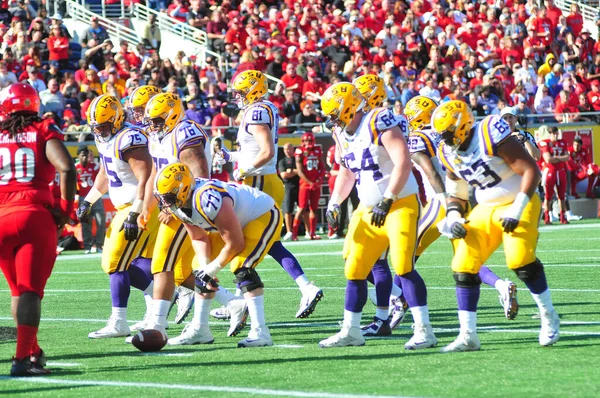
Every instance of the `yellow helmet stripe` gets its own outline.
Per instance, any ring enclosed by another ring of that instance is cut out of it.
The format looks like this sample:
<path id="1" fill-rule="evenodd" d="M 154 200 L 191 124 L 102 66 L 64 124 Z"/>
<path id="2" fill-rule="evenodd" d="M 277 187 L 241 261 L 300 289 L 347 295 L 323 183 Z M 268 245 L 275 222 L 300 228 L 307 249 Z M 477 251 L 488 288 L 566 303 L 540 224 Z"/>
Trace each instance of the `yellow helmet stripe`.
<path id="1" fill-rule="evenodd" d="M 419 131 L 416 131 L 412 133 L 412 134 L 419 137 L 423 140 L 426 145 L 429 157 L 435 157 L 436 155 L 433 144 L 432 140 L 425 134 Z"/>

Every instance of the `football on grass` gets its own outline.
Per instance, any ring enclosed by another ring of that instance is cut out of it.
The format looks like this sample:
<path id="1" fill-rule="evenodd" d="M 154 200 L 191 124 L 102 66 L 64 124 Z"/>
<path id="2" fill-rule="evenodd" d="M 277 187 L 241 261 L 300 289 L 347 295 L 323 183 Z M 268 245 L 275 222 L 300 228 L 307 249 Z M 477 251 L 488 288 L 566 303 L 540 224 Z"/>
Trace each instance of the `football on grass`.
<path id="1" fill-rule="evenodd" d="M 132 339 L 132 344 L 139 350 L 143 352 L 153 352 L 161 350 L 167 343 L 167 339 L 160 330 L 152 329 L 139 331 Z"/>

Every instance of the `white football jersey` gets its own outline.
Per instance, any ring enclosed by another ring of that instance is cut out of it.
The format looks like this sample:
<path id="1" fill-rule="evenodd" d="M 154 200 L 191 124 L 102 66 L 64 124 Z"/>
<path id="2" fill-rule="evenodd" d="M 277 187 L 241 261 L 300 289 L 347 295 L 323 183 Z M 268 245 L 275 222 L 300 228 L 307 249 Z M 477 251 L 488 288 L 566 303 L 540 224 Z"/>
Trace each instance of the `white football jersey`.
<path id="1" fill-rule="evenodd" d="M 427 125 L 420 130 L 416 130 L 410 133 L 408 139 L 409 150 L 411 155 L 418 152 L 422 152 L 429 157 L 436 171 L 442 176 L 442 180 L 444 179 L 445 173 L 437 155 L 438 148 L 441 142 L 441 136 L 432 131 L 430 125 Z M 429 201 L 434 197 L 436 193 L 432 185 L 421 167 L 417 163 L 413 162 L 414 165 L 420 173 L 421 173 L 427 199 Z"/>
<path id="2" fill-rule="evenodd" d="M 268 195 L 254 188 L 245 185 L 224 183 L 223 181 L 198 178 L 196 177 L 192 195 L 190 199 L 192 210 L 191 217 L 182 209 L 175 210 L 174 214 L 185 223 L 191 224 L 202 228 L 208 231 L 216 231 L 215 220 L 222 206 L 224 198 L 230 198 L 233 202 L 234 211 L 243 229 L 249 223 L 272 209 L 275 204 L 274 200 Z"/>
<path id="3" fill-rule="evenodd" d="M 149 148 L 155 166 L 158 172 L 170 163 L 179 162 L 180 152 L 187 148 L 200 145 L 204 145 L 204 153 L 207 159 L 207 163 L 210 169 L 211 157 L 210 141 L 208 135 L 202 127 L 195 122 L 190 120 L 183 120 L 170 133 L 166 135 L 159 141 L 151 137 Z"/>
<path id="4" fill-rule="evenodd" d="M 124 205 L 133 203 L 136 198 L 138 185 L 138 181 L 133 172 L 128 162 L 124 160 L 124 155 L 127 151 L 148 146 L 148 139 L 144 131 L 136 127 L 126 124 L 125 128 L 113 136 L 107 143 L 96 141 L 101 161 L 109 181 L 109 196 L 112 203 L 116 208 Z"/>
<path id="5" fill-rule="evenodd" d="M 357 181 L 357 191 L 362 204 L 368 207 L 373 207 L 383 199 L 383 195 L 388 186 L 390 177 L 394 164 L 385 148 L 380 141 L 381 132 L 397 125 L 401 129 L 404 136 L 408 136 L 407 122 L 404 116 L 393 115 L 390 111 L 384 108 L 377 108 L 364 115 L 359 126 L 352 136 L 336 128 L 334 134 L 344 165 L 355 174 Z M 397 197 L 401 198 L 418 193 L 418 184 L 411 172 L 408 180 Z"/>
<path id="6" fill-rule="evenodd" d="M 511 203 L 520 191 L 522 177 L 514 172 L 502 158 L 497 156 L 497 150 L 499 145 L 511 136 L 510 127 L 503 119 L 496 115 L 491 115 L 476 123 L 472 131 L 473 136 L 470 143 L 465 151 L 453 150 L 442 143 L 438 152 L 440 158 L 445 167 L 450 170 L 458 177 L 466 181 L 475 188 L 476 199 L 478 203 L 500 205 Z"/>
<path id="7" fill-rule="evenodd" d="M 276 153 L 278 148 L 278 132 L 280 119 L 277 107 L 269 101 L 259 101 L 245 108 L 241 123 L 238 130 L 237 139 L 240 145 L 238 160 L 239 167 L 246 171 L 255 161 L 256 157 L 260 151 L 260 148 L 252 134 L 249 133 L 248 128 L 250 125 L 265 124 L 271 129 L 271 133 Z M 276 173 L 276 168 L 277 156 L 275 155 L 271 160 L 261 167 L 248 175 L 250 176 L 267 175 Z"/>

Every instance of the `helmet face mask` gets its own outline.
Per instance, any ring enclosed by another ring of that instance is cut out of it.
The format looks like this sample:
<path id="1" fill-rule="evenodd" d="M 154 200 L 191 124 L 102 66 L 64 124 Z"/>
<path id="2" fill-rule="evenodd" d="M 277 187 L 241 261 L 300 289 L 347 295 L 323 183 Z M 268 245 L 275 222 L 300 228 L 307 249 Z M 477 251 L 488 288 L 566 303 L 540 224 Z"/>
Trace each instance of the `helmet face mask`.
<path id="1" fill-rule="evenodd" d="M 244 97 L 245 97 L 244 93 L 241 92 L 233 89 L 232 93 L 232 97 L 233 101 L 239 109 L 243 109 L 247 106 L 250 105 Z"/>
<path id="2" fill-rule="evenodd" d="M 139 106 L 137 107 L 131 107 L 130 109 L 132 117 L 135 122 L 139 124 L 145 121 L 144 115 L 145 107 L 143 106 Z"/>
<path id="3" fill-rule="evenodd" d="M 160 140 L 168 133 L 166 124 L 165 119 L 159 116 L 154 118 L 148 118 L 145 120 L 148 126 L 147 128 L 150 135 L 156 140 Z"/>
<path id="4" fill-rule="evenodd" d="M 188 201 L 191 195 L 193 183 L 194 179 L 188 167 L 181 163 L 174 163 L 167 166 L 158 173 L 155 184 L 154 195 L 159 203 L 160 209 L 171 213 L 183 207 Z"/>
<path id="5" fill-rule="evenodd" d="M 88 112 L 88 124 L 91 128 L 96 141 L 102 143 L 106 143 L 110 141 L 113 135 L 117 134 L 122 127 L 125 119 L 125 115 L 121 103 L 113 96 L 105 94 L 95 98 L 90 105 Z"/>
<path id="6" fill-rule="evenodd" d="M 144 117 L 145 121 L 148 125 L 148 131 L 151 137 L 155 140 L 160 140 L 174 129 L 179 122 L 183 119 L 184 114 L 182 101 L 177 95 L 168 93 L 162 93 L 152 97 L 145 107 Z"/>
<path id="7" fill-rule="evenodd" d="M 139 87 L 134 90 L 130 97 L 130 101 L 129 110 L 134 121 L 139 124 L 143 123 L 145 118 L 144 117 L 145 108 L 148 102 L 156 95 L 160 93 L 159 89 L 154 86 L 145 85 Z"/>
<path id="8" fill-rule="evenodd" d="M 108 143 L 112 137 L 116 132 L 114 125 L 110 122 L 107 122 L 99 124 L 95 123 L 91 125 L 92 131 L 96 140 L 99 142 Z"/>

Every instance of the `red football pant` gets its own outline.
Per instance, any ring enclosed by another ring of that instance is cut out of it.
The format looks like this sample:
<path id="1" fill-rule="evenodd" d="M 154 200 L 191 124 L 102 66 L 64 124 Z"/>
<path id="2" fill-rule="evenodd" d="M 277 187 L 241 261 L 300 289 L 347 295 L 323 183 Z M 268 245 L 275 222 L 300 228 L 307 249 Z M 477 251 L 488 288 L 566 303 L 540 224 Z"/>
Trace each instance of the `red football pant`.
<path id="1" fill-rule="evenodd" d="M 576 194 L 576 186 L 579 181 L 583 180 L 588 179 L 588 184 L 586 192 L 586 195 L 591 196 L 599 170 L 597 165 L 592 165 L 593 174 L 588 176 L 587 168 L 582 168 L 577 171 L 572 173 L 571 184 L 571 194 L 574 195 Z"/>
<path id="2" fill-rule="evenodd" d="M 312 189 L 307 186 L 301 185 L 299 189 L 298 204 L 299 207 L 305 210 L 308 209 L 312 210 L 314 212 L 318 210 L 318 204 L 320 197 L 320 187 Z"/>
<path id="3" fill-rule="evenodd" d="M 56 259 L 57 227 L 50 211 L 41 206 L 33 206 L 26 211 L 18 211 L 7 214 L 5 209 L 0 215 L 0 266 L 10 288 L 12 296 L 19 296 L 25 292 L 34 292 L 42 298 L 46 283 L 52 271 Z"/>
<path id="4" fill-rule="evenodd" d="M 548 171 L 546 176 L 545 183 L 545 200 L 552 200 L 556 187 L 557 194 L 559 200 L 564 201 L 566 193 L 567 185 L 566 170 L 562 169 L 557 171 Z"/>

